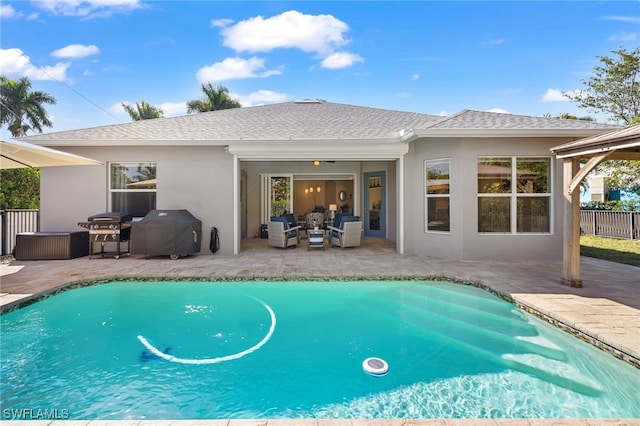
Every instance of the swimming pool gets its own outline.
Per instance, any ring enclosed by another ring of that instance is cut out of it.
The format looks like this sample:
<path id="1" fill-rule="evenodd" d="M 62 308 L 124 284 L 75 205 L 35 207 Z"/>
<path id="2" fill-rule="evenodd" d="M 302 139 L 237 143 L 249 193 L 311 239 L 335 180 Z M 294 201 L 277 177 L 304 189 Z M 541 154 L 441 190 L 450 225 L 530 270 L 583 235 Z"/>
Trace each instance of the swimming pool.
<path id="1" fill-rule="evenodd" d="M 115 282 L 69 290 L 1 316 L 1 402 L 3 419 L 18 418 L 27 410 L 46 410 L 73 419 L 303 418 L 635 418 L 640 417 L 640 370 L 552 326 L 481 289 L 452 283 L 416 281 L 290 282 L 167 282 Z M 363 359 L 378 356 L 388 363 L 389 373 L 377 378 L 363 371 Z"/>

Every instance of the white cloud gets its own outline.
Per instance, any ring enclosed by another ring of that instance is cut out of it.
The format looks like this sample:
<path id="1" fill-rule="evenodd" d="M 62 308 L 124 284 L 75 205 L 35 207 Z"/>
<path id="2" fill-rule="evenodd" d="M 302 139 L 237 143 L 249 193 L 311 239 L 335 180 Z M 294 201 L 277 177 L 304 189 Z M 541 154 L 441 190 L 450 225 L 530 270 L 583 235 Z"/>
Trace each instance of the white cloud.
<path id="1" fill-rule="evenodd" d="M 25 75 L 32 80 L 49 80 L 62 81 L 67 79 L 66 74 L 67 70 L 71 64 L 69 63 L 58 63 L 52 66 L 47 66 L 36 68 L 30 69 Z"/>
<path id="2" fill-rule="evenodd" d="M 72 44 L 60 49 L 56 50 L 51 53 L 52 56 L 60 58 L 82 58 L 87 56 L 94 55 L 100 53 L 100 51 L 98 47 L 94 45 L 88 45 Z"/>
<path id="3" fill-rule="evenodd" d="M 542 97 L 542 102 L 565 102 L 570 100 L 566 97 L 563 93 L 563 92 L 557 89 L 548 89 L 544 94 Z"/>
<path id="4" fill-rule="evenodd" d="M 602 18 L 604 20 L 609 20 L 621 22 L 631 23 L 636 24 L 640 24 L 640 17 L 636 16 L 607 16 Z"/>
<path id="5" fill-rule="evenodd" d="M 216 19 L 211 21 L 211 26 L 214 27 L 226 27 L 232 24 L 234 21 L 230 19 Z"/>
<path id="6" fill-rule="evenodd" d="M 186 102 L 164 102 L 159 105 L 163 112 L 165 117 L 178 116 L 187 114 Z"/>
<path id="7" fill-rule="evenodd" d="M 321 63 L 322 67 L 332 69 L 344 68 L 349 67 L 356 62 L 362 62 L 365 60 L 358 55 L 347 52 L 337 52 L 330 55 L 324 59 Z"/>
<path id="8" fill-rule="evenodd" d="M 58 15 L 88 17 L 107 17 L 117 12 L 127 12 L 133 10 L 143 8 L 139 0 L 41 0 L 33 4 L 51 13 Z"/>
<path id="9" fill-rule="evenodd" d="M 263 58 L 254 57 L 247 59 L 235 57 L 233 58 L 227 58 L 220 62 L 200 68 L 197 73 L 197 78 L 201 83 L 212 82 L 216 82 L 233 79 L 264 77 L 281 74 L 281 70 L 268 70 L 264 71 L 265 66 Z"/>
<path id="10" fill-rule="evenodd" d="M 0 18 L 11 18 L 16 16 L 16 12 L 14 8 L 10 5 L 0 5 Z"/>
<path id="11" fill-rule="evenodd" d="M 499 108 L 493 108 L 486 111 L 488 112 L 497 113 L 502 113 L 506 114 L 510 113 L 506 110 Z"/>
<path id="12" fill-rule="evenodd" d="M 262 89 L 252 93 L 248 95 L 244 95 L 230 94 L 231 98 L 238 100 L 243 107 L 253 106 L 271 103 L 278 103 L 287 101 L 291 98 L 288 94 L 274 92 L 269 90 Z"/>
<path id="13" fill-rule="evenodd" d="M 338 48 L 349 43 L 344 34 L 349 30 L 347 24 L 330 15 L 308 15 L 292 10 L 266 19 L 261 16 L 254 17 L 223 28 L 221 32 L 224 38 L 223 45 L 239 52 L 267 52 L 279 48 L 296 48 L 306 52 L 316 53 L 324 57 L 330 54 Z"/>
<path id="14" fill-rule="evenodd" d="M 420 74 L 419 74 L 415 73 L 417 74 L 412 74 L 411 79 L 412 81 L 416 81 L 420 79 Z"/>
<path id="15" fill-rule="evenodd" d="M 32 13 L 28 15 L 15 10 L 15 8 L 11 5 L 4 5 L 0 4 L 0 18 L 5 19 L 21 19 L 23 18 L 29 20 L 33 20 L 38 18 L 38 13 Z"/>
<path id="16" fill-rule="evenodd" d="M 66 72 L 71 63 L 58 63 L 52 66 L 39 67 L 31 63 L 30 58 L 23 53 L 19 48 L 12 48 L 10 49 L 0 49 L 0 68 L 5 75 L 12 77 L 28 77 L 32 80 L 54 80 L 61 81 L 66 79 Z"/>
<path id="17" fill-rule="evenodd" d="M 620 32 L 610 36 L 608 40 L 611 41 L 635 41 L 637 38 L 637 34 L 633 33 L 626 33 Z"/>

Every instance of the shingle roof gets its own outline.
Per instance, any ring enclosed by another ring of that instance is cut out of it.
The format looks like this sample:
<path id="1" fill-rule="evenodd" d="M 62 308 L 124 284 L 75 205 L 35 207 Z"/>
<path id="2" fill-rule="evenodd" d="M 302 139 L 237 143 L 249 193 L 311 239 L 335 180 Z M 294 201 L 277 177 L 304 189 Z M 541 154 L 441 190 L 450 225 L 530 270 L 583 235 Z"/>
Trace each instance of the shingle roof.
<path id="1" fill-rule="evenodd" d="M 428 128 L 433 129 L 543 129 L 590 129 L 599 130 L 611 128 L 618 128 L 618 126 L 580 120 L 570 120 L 554 118 L 528 116 L 469 110 L 463 110 L 455 114 L 443 118 L 437 123 Z"/>
<path id="2" fill-rule="evenodd" d="M 21 138 L 30 142 L 167 140 L 184 141 L 290 140 L 321 139 L 383 139 L 402 130 L 417 129 L 559 129 L 608 129 L 607 125 L 575 120 L 564 120 L 465 110 L 447 117 L 342 104 L 316 100 L 300 101 L 215 111 L 182 116 L 137 121 L 120 124 L 42 134 Z"/>

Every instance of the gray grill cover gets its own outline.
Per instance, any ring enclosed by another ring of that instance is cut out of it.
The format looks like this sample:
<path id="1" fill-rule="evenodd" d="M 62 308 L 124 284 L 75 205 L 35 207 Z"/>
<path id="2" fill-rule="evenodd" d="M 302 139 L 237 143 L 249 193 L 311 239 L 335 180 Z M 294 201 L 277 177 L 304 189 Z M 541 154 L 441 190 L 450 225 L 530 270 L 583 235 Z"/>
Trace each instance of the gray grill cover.
<path id="1" fill-rule="evenodd" d="M 199 253 L 201 244 L 202 228 L 202 222 L 196 218 L 187 210 L 151 210 L 142 220 L 132 223 L 131 254 L 144 254 L 149 256 L 160 255 L 185 255 Z"/>

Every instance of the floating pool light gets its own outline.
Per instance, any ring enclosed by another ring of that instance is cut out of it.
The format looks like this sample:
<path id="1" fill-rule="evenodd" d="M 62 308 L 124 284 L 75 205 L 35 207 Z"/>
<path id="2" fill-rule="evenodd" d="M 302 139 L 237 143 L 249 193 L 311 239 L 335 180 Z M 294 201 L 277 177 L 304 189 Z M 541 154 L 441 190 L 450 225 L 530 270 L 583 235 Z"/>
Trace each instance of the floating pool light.
<path id="1" fill-rule="evenodd" d="M 389 370 L 388 363 L 384 360 L 380 358 L 375 357 L 366 358 L 363 362 L 363 368 L 365 372 L 373 376 L 383 376 L 387 374 Z"/>

